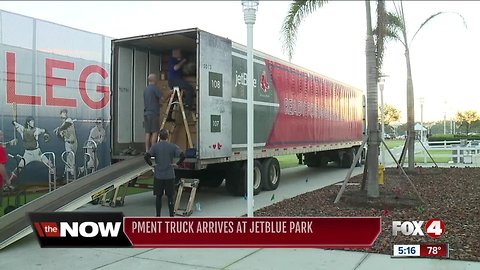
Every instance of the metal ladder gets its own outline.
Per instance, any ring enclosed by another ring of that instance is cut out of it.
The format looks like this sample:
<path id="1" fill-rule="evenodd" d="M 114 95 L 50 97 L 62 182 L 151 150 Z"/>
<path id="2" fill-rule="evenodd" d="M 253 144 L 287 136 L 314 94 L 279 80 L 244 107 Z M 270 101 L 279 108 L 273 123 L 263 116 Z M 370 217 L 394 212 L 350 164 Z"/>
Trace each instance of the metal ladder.
<path id="1" fill-rule="evenodd" d="M 98 167 L 98 164 L 96 154 L 97 148 L 97 144 L 94 140 L 88 139 L 85 143 L 83 147 L 84 151 L 84 162 L 82 170 L 85 176 L 96 171 Z M 93 160 L 94 167 L 88 168 L 88 163 L 90 160 Z M 94 155 L 89 154 L 87 150 L 92 150 L 93 154 Z M 90 169 L 90 173 L 89 170 L 89 169 Z"/>
<path id="2" fill-rule="evenodd" d="M 172 95 L 170 97 L 162 123 L 160 128 L 163 129 L 165 126 L 168 115 L 172 106 L 178 104 L 180 108 L 181 113 L 185 127 L 187 138 L 187 140 L 189 148 L 193 148 L 193 144 L 190 131 L 189 126 L 185 112 L 184 105 L 183 106 L 182 96 L 179 87 L 175 87 L 174 86 Z M 169 130 L 170 134 L 173 134 L 175 130 L 176 126 L 176 122 L 174 122 Z M 174 101 L 175 96 L 177 96 L 178 100 L 179 101 Z M 173 137 L 171 136 L 170 135 L 169 140 Z M 195 116 L 192 117 L 195 119 Z"/>
<path id="3" fill-rule="evenodd" d="M 73 157 L 74 162 L 75 160 L 75 153 L 72 151 L 64 151 L 61 156 L 61 158 L 65 166 L 65 170 L 64 170 L 66 182 L 65 184 L 67 184 L 77 179 L 75 164 L 71 169 L 71 167 L 66 158 L 67 158 L 67 155 L 71 154 Z M 68 169 L 70 169 L 72 170 L 73 178 L 74 179 L 70 179 L 70 173 Z"/>
<path id="4" fill-rule="evenodd" d="M 46 152 L 41 155 L 41 159 L 44 164 L 48 169 L 49 173 L 48 176 L 49 192 L 56 189 L 57 188 L 56 167 L 56 157 L 54 152 Z"/>
<path id="5" fill-rule="evenodd" d="M 190 216 L 193 212 L 193 206 L 197 189 L 199 183 L 199 179 L 195 179 L 181 178 L 180 180 L 180 184 L 178 190 L 174 207 L 174 211 L 175 215 L 186 216 Z M 184 188 L 187 193 L 189 191 L 190 195 L 185 209 L 180 209 L 180 205 Z"/>

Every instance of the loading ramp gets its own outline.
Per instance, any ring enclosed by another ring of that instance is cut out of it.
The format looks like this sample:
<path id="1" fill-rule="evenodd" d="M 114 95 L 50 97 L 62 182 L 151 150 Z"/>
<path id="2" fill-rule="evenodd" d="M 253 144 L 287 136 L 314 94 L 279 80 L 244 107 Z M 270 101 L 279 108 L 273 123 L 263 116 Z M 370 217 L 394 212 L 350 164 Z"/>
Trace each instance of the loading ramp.
<path id="1" fill-rule="evenodd" d="M 18 208 L 4 216 L 0 217 L 0 250 L 20 239 L 26 236 L 32 232 L 30 221 L 27 215 L 30 212 L 39 212 L 72 211 L 77 209 L 95 199 L 100 197 L 105 193 L 115 189 L 120 186 L 134 179 L 152 169 L 152 168 L 145 163 L 143 156 L 138 156 L 119 162 L 78 179 L 41 197 L 30 202 L 22 207 Z"/>

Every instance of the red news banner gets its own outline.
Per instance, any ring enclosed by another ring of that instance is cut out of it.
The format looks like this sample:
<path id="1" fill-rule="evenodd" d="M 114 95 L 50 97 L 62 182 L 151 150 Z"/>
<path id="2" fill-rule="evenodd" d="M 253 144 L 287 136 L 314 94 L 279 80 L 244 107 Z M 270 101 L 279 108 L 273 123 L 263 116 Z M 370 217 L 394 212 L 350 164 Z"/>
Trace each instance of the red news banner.
<path id="1" fill-rule="evenodd" d="M 308 218 L 270 218 L 266 217 L 244 218 L 182 218 L 124 217 L 124 232 L 134 247 L 277 247 L 334 248 L 367 248 L 371 247 L 381 231 L 381 217 L 330 217 Z"/>

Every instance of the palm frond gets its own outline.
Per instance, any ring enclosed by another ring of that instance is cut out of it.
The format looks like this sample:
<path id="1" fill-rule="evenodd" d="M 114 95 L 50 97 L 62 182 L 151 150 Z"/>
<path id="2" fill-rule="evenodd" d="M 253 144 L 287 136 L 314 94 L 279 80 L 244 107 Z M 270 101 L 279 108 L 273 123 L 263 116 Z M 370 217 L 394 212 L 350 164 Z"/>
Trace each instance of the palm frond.
<path id="1" fill-rule="evenodd" d="M 376 36 L 375 34 L 376 40 L 376 62 L 377 74 L 377 78 L 379 78 L 382 72 L 381 71 L 383 63 L 385 43 L 386 33 L 386 9 L 384 0 L 377 0 L 377 17 Z"/>
<path id="2" fill-rule="evenodd" d="M 413 34 L 412 40 L 412 42 L 415 37 L 424 26 L 434 18 L 438 16 L 443 14 L 452 13 L 458 15 L 462 20 L 463 24 L 467 30 L 467 24 L 463 16 L 460 14 L 456 12 L 438 12 L 432 15 L 423 22 L 418 29 L 414 35 Z"/>
<path id="3" fill-rule="evenodd" d="M 399 16 L 398 11 L 396 12 L 398 13 L 388 12 L 387 11 L 386 18 L 386 34 L 387 40 L 396 40 L 400 42 L 405 46 L 405 41 L 401 38 L 404 36 L 403 34 L 406 29 L 402 17 Z"/>
<path id="4" fill-rule="evenodd" d="M 293 50 L 296 40 L 298 32 L 298 29 L 302 21 L 309 15 L 329 1 L 325 0 L 294 0 L 291 4 L 287 15 L 283 23 L 281 31 L 281 37 L 283 46 L 284 53 L 285 51 L 288 55 L 290 61 L 293 54 Z"/>
<path id="5" fill-rule="evenodd" d="M 387 26 L 397 29 L 400 31 L 405 27 L 405 23 L 404 25 L 402 18 L 397 14 L 399 13 L 387 12 L 386 17 L 386 22 Z"/>
<path id="6" fill-rule="evenodd" d="M 386 32 L 385 33 L 385 37 L 386 41 L 400 41 L 403 45 L 403 42 L 399 36 L 397 32 L 393 31 L 392 30 L 387 28 Z"/>

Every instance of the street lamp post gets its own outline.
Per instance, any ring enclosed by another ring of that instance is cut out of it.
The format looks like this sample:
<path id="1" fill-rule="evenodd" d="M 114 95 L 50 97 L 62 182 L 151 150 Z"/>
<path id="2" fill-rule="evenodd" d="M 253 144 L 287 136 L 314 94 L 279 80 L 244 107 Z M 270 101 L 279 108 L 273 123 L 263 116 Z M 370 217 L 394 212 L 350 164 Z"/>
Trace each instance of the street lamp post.
<path id="1" fill-rule="evenodd" d="M 379 80 L 379 87 L 381 99 L 381 138 L 383 142 L 385 138 L 384 113 L 384 107 L 383 94 L 385 79 L 382 77 L 386 77 L 386 75 L 382 75 L 380 79 Z M 381 155 L 382 163 L 385 167 L 385 150 L 382 145 L 382 147 L 380 147 L 381 151 Z"/>
<path id="2" fill-rule="evenodd" d="M 453 129 L 453 134 L 456 134 L 456 127 L 455 116 L 452 117 Z"/>
<path id="3" fill-rule="evenodd" d="M 259 4 L 258 0 L 242 0 L 242 4 L 244 15 L 244 20 L 247 27 L 247 217 L 253 217 L 253 204 L 254 206 L 253 197 L 253 162 L 254 164 L 253 152 L 254 137 L 253 96 L 253 28 L 256 18 L 256 12 Z"/>
<path id="4" fill-rule="evenodd" d="M 421 117 L 421 142 L 425 141 L 424 140 L 424 135 L 423 118 L 423 112 L 424 98 L 422 97 L 418 100 L 420 101 Z"/>
<path id="5" fill-rule="evenodd" d="M 444 122 L 443 120 L 444 124 L 444 129 L 443 134 L 446 134 L 446 110 L 444 113 Z"/>
<path id="6" fill-rule="evenodd" d="M 444 125 L 444 130 L 443 134 L 446 134 L 446 122 L 447 106 L 447 102 L 445 99 L 444 104 L 444 121 L 443 119 Z"/>

